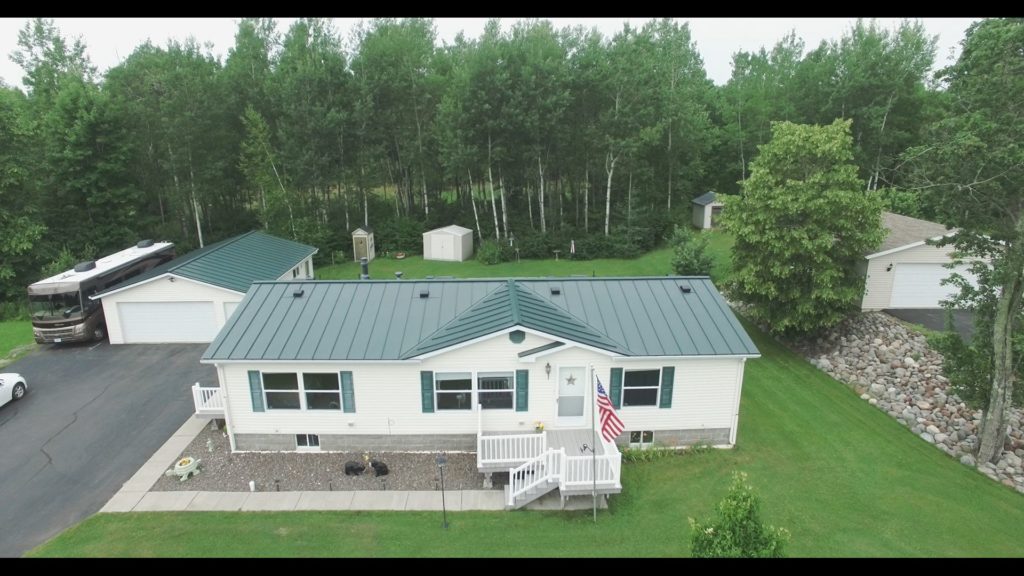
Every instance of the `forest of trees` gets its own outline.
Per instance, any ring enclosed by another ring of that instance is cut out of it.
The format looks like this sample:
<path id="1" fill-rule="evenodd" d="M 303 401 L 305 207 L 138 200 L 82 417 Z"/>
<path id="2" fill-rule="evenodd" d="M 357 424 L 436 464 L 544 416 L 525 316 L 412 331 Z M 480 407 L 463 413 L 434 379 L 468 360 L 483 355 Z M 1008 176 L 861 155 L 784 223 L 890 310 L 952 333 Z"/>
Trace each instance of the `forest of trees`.
<path id="1" fill-rule="evenodd" d="M 674 224 L 688 222 L 691 198 L 710 190 L 736 195 L 775 120 L 828 125 L 838 118 L 851 120 L 855 163 L 866 190 L 907 215 L 931 216 L 905 187 L 900 154 L 922 143 L 928 127 L 949 107 L 946 94 L 929 80 L 937 44 L 920 23 L 908 21 L 891 30 L 860 21 L 839 38 L 809 49 L 792 33 L 770 48 L 735 54 L 732 78 L 722 87 L 710 81 L 687 25 L 662 19 L 606 37 L 591 29 L 555 29 L 548 21 L 522 21 L 505 28 L 492 20 L 478 38 L 439 43 L 432 20 L 369 20 L 343 39 L 325 19 L 300 19 L 283 31 L 270 19 L 242 19 L 233 46 L 222 61 L 193 40 L 143 45 L 101 76 L 90 63 L 81 42 L 65 38 L 51 21 L 39 19 L 28 23 L 11 58 L 23 68 L 25 90 L 0 84 L 0 301 L 21 302 L 27 286 L 55 261 L 92 258 L 149 238 L 176 241 L 179 253 L 256 227 L 318 246 L 322 258 L 350 250 L 350 230 L 368 224 L 376 230 L 378 250 L 418 251 L 422 230 L 454 223 L 475 229 L 478 242 L 515 240 L 524 257 L 546 257 L 575 238 L 582 257 L 635 255 L 670 237 Z"/>

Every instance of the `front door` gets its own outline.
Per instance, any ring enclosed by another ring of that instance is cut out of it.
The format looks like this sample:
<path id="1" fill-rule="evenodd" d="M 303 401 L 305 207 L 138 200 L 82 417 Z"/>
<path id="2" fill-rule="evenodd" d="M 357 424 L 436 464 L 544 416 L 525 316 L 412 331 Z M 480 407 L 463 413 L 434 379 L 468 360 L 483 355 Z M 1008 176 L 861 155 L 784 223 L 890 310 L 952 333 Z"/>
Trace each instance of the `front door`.
<path id="1" fill-rule="evenodd" d="M 587 386 L 586 367 L 562 367 L 558 371 L 559 375 L 558 394 L 556 399 L 557 405 L 557 426 L 562 427 L 578 427 L 584 425 L 584 412 Z"/>

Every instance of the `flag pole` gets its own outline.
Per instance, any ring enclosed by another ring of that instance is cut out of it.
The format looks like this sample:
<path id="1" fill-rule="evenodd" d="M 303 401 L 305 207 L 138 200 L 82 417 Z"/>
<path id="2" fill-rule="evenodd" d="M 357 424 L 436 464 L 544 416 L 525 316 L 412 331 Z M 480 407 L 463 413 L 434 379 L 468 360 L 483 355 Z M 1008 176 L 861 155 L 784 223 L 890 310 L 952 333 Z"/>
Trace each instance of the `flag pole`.
<path id="1" fill-rule="evenodd" d="M 597 505 L 596 482 L 596 436 L 596 413 L 597 409 L 596 398 L 596 388 L 594 380 L 595 374 L 593 365 L 590 366 L 591 373 L 592 413 L 592 474 L 593 486 L 592 491 L 593 513 L 593 520 L 596 524 L 597 518 Z"/>

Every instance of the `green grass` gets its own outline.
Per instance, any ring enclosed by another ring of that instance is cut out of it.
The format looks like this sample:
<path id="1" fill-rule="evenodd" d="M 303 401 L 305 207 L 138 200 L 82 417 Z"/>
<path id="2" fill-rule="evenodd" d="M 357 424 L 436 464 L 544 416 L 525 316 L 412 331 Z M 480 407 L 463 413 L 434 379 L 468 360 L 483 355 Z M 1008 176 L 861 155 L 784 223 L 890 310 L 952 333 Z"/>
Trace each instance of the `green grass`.
<path id="1" fill-rule="evenodd" d="M 14 321 L 4 321 L 0 322 L 0 361 L 9 361 L 13 360 L 12 353 L 16 348 L 22 348 L 23 350 L 34 342 L 32 327 L 30 321 L 26 320 L 18 320 Z"/>
<path id="2" fill-rule="evenodd" d="M 396 271 L 403 271 L 403 278 L 416 279 L 432 276 L 452 276 L 458 278 L 525 277 L 583 275 L 592 276 L 662 276 L 672 273 L 671 265 L 672 249 L 661 248 L 634 259 L 599 259 L 583 261 L 567 259 L 527 260 L 490 265 L 483 264 L 475 260 L 459 262 L 424 261 L 422 256 L 410 256 L 401 260 L 379 257 L 370 263 L 371 278 L 382 279 L 392 279 Z M 712 276 L 718 282 L 728 277 L 729 269 L 729 252 L 733 243 L 732 237 L 720 231 L 703 232 L 709 237 L 709 251 L 715 262 Z M 348 262 L 318 268 L 315 275 L 319 279 L 358 279 L 360 274 L 359 262 Z"/>
<path id="3" fill-rule="evenodd" d="M 706 518 L 726 492 L 732 471 L 744 470 L 761 498 L 765 521 L 788 529 L 793 536 L 787 550 L 792 556 L 1020 556 L 1020 528 L 1024 523 L 1024 497 L 963 466 L 920 439 L 748 323 L 746 327 L 765 357 L 747 363 L 737 447 L 623 466 L 623 491 L 593 525 L 589 513 L 494 513 L 466 512 L 449 514 L 450 531 L 441 530 L 439 513 L 343 513 L 339 512 L 98 514 L 31 552 L 31 556 L 603 556 L 686 556 L 690 550 L 687 517 Z"/>

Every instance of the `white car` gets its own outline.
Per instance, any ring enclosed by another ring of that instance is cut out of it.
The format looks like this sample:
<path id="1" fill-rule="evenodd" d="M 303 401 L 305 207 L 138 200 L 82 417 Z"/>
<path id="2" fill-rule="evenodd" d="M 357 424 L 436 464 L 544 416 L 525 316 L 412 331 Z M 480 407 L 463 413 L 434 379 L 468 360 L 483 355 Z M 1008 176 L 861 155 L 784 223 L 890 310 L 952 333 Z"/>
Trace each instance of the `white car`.
<path id="1" fill-rule="evenodd" d="M 27 391 L 27 383 L 24 377 L 16 373 L 0 373 L 0 407 L 13 400 L 18 400 L 22 398 Z"/>

